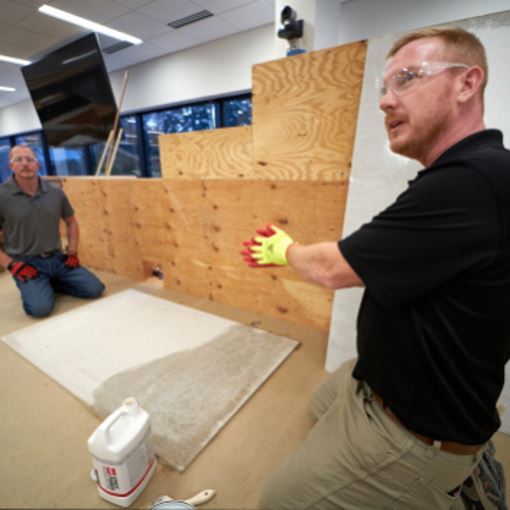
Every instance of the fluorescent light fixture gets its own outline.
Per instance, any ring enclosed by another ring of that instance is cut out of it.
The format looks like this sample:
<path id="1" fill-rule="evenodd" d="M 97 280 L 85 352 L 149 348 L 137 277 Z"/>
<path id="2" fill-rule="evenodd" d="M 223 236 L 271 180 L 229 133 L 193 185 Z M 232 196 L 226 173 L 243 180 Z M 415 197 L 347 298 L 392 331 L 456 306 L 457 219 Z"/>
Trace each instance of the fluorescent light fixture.
<path id="1" fill-rule="evenodd" d="M 22 65 L 27 65 L 31 63 L 30 61 L 16 58 L 11 57 L 3 55 L 0 55 L 0 59 L 1 61 L 5 61 L 11 63 Z"/>
<path id="2" fill-rule="evenodd" d="M 85 18 L 80 17 L 59 9 L 50 6 L 44 3 L 38 10 L 42 13 L 68 22 L 88 29 L 94 32 L 98 32 L 119 40 L 129 42 L 136 45 L 143 42 L 141 39 L 137 38 L 94 22 Z"/>
<path id="3" fill-rule="evenodd" d="M 14 92 L 16 89 L 11 87 L 1 86 L 0 87 L 0 91 L 10 92 Z"/>

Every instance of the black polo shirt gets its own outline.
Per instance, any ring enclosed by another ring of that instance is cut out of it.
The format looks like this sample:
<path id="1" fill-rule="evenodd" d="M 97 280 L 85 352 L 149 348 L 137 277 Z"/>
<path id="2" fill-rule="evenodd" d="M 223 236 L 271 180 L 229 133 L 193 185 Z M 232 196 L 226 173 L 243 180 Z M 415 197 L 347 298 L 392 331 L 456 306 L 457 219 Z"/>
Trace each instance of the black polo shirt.
<path id="1" fill-rule="evenodd" d="M 510 356 L 510 152 L 503 147 L 502 132 L 495 130 L 486 130 L 469 136 L 446 151 L 428 168 L 422 170 L 395 202 L 350 236 L 339 242 L 340 251 L 366 285 L 358 317 L 357 343 L 359 359 L 353 373 L 355 378 L 365 380 L 384 400 L 405 426 L 414 431 L 438 440 L 448 440 L 468 444 L 478 444 L 488 440 L 501 424 L 495 406 L 504 384 L 504 367 Z"/>
<path id="2" fill-rule="evenodd" d="M 5 250 L 12 258 L 21 255 L 37 255 L 41 253 L 56 250 L 61 248 L 59 225 L 61 218 L 67 218 L 73 215 L 74 211 L 63 191 L 59 188 L 49 183 L 39 179 L 39 188 L 33 196 L 24 193 L 12 177 L 0 186 L 0 225 L 4 234 Z"/>

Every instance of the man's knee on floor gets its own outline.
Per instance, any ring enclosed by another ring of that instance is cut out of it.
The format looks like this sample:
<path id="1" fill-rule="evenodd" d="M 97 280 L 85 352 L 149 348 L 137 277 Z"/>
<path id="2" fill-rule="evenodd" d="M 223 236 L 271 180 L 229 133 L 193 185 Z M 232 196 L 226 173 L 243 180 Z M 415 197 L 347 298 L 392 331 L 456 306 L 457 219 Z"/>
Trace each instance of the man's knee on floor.
<path id="1" fill-rule="evenodd" d="M 92 298 L 96 298 L 102 295 L 105 289 L 105 285 L 102 282 L 98 281 L 96 285 L 91 289 L 91 296 Z"/>
<path id="2" fill-rule="evenodd" d="M 101 281 L 97 280 L 89 283 L 82 289 L 83 295 L 84 298 L 88 298 L 92 299 L 100 297 L 103 293 L 105 289 L 104 285 Z"/>
<path id="3" fill-rule="evenodd" d="M 32 316 L 36 318 L 42 318 L 46 317 L 51 314 L 54 307 L 54 303 L 36 303 L 38 304 L 24 305 L 24 310 L 26 314 Z"/>

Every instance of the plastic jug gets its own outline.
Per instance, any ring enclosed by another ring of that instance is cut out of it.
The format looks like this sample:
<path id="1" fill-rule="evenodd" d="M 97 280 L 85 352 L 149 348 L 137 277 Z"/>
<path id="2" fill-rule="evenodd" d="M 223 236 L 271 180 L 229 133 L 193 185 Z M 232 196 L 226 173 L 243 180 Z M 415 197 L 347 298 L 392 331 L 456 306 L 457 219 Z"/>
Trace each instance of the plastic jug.
<path id="1" fill-rule="evenodd" d="M 141 408 L 135 398 L 127 398 L 123 402 L 121 407 L 116 410 L 102 422 L 88 439 L 88 447 L 92 457 L 93 469 L 91 475 L 96 482 L 98 491 L 101 497 L 110 502 L 123 507 L 129 506 L 141 493 L 154 473 L 156 466 L 156 461 L 150 438 L 150 418 L 147 412 Z"/>

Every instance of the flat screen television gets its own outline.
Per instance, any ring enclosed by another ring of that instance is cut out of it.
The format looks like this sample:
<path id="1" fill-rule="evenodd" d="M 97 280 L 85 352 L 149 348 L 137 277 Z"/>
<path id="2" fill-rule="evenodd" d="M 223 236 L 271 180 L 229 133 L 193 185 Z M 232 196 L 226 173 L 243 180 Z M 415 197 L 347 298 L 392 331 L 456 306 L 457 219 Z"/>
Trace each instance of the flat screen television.
<path id="1" fill-rule="evenodd" d="M 22 68 L 22 73 L 49 144 L 56 147 L 63 146 L 75 146 L 106 141 L 114 123 L 117 107 L 96 34 L 92 33 L 48 54 L 39 60 Z"/>

